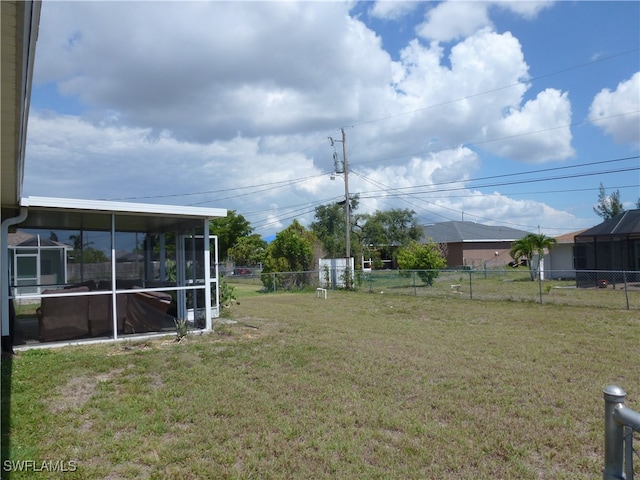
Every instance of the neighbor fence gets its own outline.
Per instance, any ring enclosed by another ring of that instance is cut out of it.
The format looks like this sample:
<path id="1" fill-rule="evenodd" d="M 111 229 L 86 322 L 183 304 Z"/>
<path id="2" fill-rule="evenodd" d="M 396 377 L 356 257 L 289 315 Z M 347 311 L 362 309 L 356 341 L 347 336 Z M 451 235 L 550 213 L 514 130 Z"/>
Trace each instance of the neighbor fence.
<path id="1" fill-rule="evenodd" d="M 463 270 L 377 270 L 352 272 L 350 286 L 356 290 L 389 295 L 408 295 L 430 297 L 444 297 L 475 300 L 500 300 L 582 306 L 605 307 L 617 309 L 640 309 L 640 271 L 543 271 L 542 276 L 525 269 L 483 269 Z M 223 279 L 230 283 L 247 283 L 269 292 L 280 292 L 319 288 L 339 289 L 344 287 L 344 271 L 332 272 L 325 269 L 300 272 L 257 272 L 241 275 L 227 275 Z"/>
<path id="2" fill-rule="evenodd" d="M 605 443 L 603 480 L 634 480 L 634 457 L 640 457 L 633 446 L 633 437 L 640 429 L 640 414 L 625 405 L 626 392 L 621 387 L 610 385 L 603 390 L 605 409 Z"/>

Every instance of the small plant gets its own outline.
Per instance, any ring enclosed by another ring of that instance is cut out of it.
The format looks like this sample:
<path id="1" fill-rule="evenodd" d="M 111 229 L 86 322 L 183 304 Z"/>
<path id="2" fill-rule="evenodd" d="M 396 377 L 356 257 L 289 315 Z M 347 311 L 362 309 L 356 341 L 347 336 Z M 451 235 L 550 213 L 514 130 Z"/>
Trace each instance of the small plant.
<path id="1" fill-rule="evenodd" d="M 343 288 L 346 289 L 353 289 L 354 278 L 352 269 L 348 266 L 346 266 L 343 272 L 339 277 L 340 280 Z"/>
<path id="2" fill-rule="evenodd" d="M 186 320 L 184 319 L 176 319 L 175 321 L 176 333 L 176 340 L 177 342 L 181 342 L 183 338 L 187 337 L 188 331 L 188 325 Z"/>
<path id="3" fill-rule="evenodd" d="M 219 290 L 219 302 L 221 309 L 227 308 L 231 306 L 236 300 L 235 291 L 235 287 L 225 282 L 221 282 Z"/>
<path id="4" fill-rule="evenodd" d="M 323 267 L 324 284 L 324 288 L 331 288 L 331 279 L 329 266 L 326 263 Z"/>

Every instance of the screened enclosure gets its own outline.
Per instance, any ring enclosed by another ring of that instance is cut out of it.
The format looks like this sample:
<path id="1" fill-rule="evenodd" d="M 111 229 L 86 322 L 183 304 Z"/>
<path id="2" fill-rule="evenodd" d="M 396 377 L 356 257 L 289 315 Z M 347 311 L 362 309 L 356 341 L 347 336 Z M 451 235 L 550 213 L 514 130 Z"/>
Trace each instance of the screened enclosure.
<path id="1" fill-rule="evenodd" d="M 26 248 L 14 254 L 14 269 L 10 279 L 8 298 L 15 307 L 15 316 L 2 325 L 12 333 L 14 345 L 118 339 L 151 334 L 176 332 L 176 322 L 183 321 L 192 329 L 210 330 L 214 319 L 219 316 L 217 238 L 209 234 L 209 220 L 227 215 L 226 210 L 201 208 L 30 197 L 24 200 L 28 214 L 18 228 L 45 243 L 58 245 L 57 267 L 51 258 L 51 274 L 43 274 L 42 262 L 44 250 L 40 252 L 40 268 L 36 254 Z"/>

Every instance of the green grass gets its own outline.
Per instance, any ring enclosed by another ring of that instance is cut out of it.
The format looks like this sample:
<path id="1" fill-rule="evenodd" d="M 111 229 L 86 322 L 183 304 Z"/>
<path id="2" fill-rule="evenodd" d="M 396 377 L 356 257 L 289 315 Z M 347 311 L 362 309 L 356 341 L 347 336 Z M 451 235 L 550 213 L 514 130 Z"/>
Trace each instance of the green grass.
<path id="1" fill-rule="evenodd" d="M 227 313 L 239 322 L 209 335 L 191 335 L 178 345 L 171 338 L 135 344 L 115 344 L 19 352 L 13 360 L 3 362 L 3 416 L 10 415 L 10 432 L 4 417 L 2 445 L 9 460 L 74 460 L 79 468 L 63 478 L 163 478 L 278 479 L 282 478 L 405 479 L 599 479 L 603 465 L 603 387 L 614 382 L 627 390 L 629 407 L 640 410 L 638 375 L 639 368 L 640 320 L 634 311 L 509 302 L 472 301 L 454 296 L 433 298 L 330 291 L 328 300 L 317 299 L 313 292 L 293 294 L 259 294 L 249 286 L 236 291 L 239 301 Z M 41 473 L 12 474 L 10 478 L 43 478 Z M 10 378 L 10 397 L 4 390 Z"/>

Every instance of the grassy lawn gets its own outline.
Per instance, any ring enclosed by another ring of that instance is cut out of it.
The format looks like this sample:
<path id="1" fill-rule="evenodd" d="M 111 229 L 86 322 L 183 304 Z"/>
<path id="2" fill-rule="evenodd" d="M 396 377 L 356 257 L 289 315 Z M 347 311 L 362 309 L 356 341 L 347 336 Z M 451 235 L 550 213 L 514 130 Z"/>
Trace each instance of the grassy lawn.
<path id="1" fill-rule="evenodd" d="M 10 361 L 3 361 L 3 460 L 73 461 L 78 470 L 53 478 L 173 478 L 260 479 L 301 478 L 386 479 L 600 479 L 603 465 L 603 387 L 614 382 L 628 391 L 628 406 L 640 411 L 640 319 L 637 311 L 530 303 L 478 301 L 449 297 L 392 296 L 385 294 L 329 292 L 329 300 L 316 299 L 314 293 L 258 294 L 253 286 L 236 288 L 239 303 L 229 310 L 236 323 L 209 335 L 191 335 L 179 344 L 172 339 L 20 352 Z M 11 473 L 10 478 L 44 478 L 41 473 Z"/>

